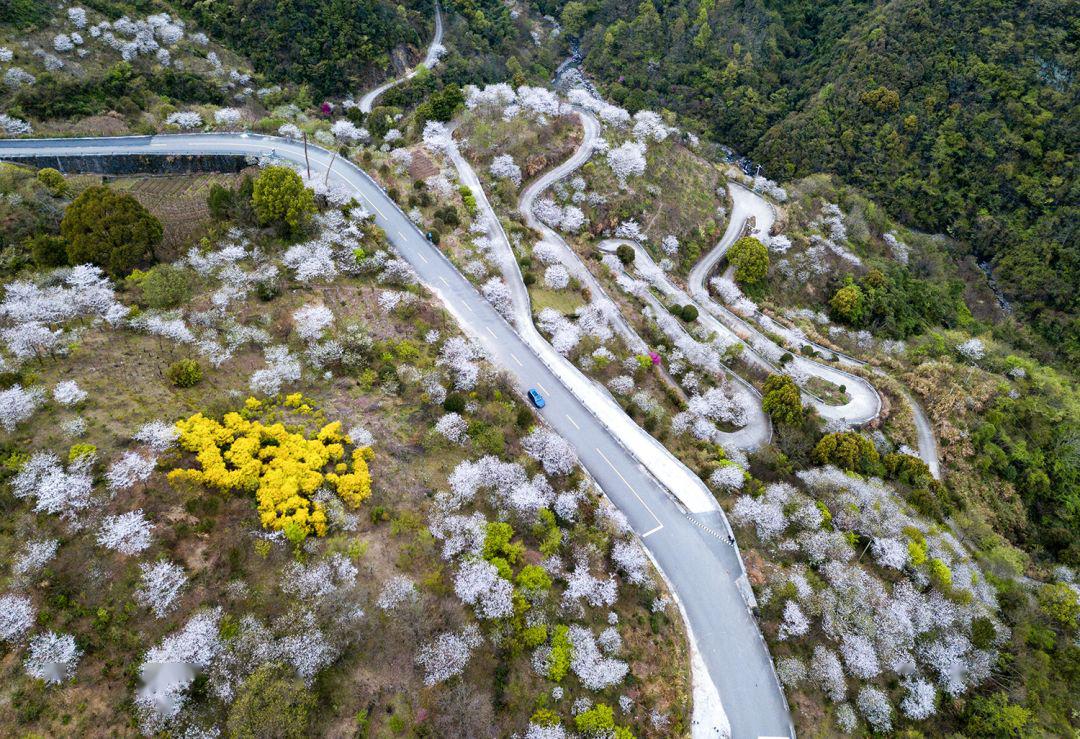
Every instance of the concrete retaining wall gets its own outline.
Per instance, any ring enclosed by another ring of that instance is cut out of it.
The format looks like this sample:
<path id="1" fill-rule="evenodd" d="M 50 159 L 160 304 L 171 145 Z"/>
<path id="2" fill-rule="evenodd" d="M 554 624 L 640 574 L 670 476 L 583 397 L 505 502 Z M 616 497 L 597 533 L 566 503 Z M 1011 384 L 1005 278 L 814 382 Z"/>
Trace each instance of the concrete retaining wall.
<path id="1" fill-rule="evenodd" d="M 108 175 L 177 175 L 203 173 L 236 173 L 253 164 L 247 157 L 238 155 L 168 155 L 146 154 L 117 154 L 113 155 L 78 156 L 5 156 L 4 161 L 21 164 L 35 168 L 53 167 L 63 173 L 86 173 Z"/>

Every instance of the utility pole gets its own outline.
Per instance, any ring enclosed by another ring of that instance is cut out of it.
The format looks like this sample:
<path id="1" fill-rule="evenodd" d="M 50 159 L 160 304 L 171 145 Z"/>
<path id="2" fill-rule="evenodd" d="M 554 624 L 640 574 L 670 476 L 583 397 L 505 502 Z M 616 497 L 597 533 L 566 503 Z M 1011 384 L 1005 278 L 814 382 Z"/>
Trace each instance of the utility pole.
<path id="1" fill-rule="evenodd" d="M 307 135 L 305 131 L 303 135 L 305 160 L 307 169 L 307 176 L 310 181 L 311 176 L 310 163 L 308 156 Z"/>
<path id="2" fill-rule="evenodd" d="M 335 160 L 338 153 L 335 151 L 329 164 L 327 170 L 324 180 L 324 185 L 328 184 L 328 180 L 332 166 Z"/>

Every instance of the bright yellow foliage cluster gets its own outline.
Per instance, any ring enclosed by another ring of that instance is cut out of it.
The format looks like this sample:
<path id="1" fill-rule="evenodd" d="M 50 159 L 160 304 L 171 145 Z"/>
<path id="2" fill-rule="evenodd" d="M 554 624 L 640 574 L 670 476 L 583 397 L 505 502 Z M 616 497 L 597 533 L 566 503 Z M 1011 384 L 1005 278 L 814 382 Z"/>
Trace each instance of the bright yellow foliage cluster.
<path id="1" fill-rule="evenodd" d="M 196 455 L 197 468 L 172 470 L 169 474 L 170 480 L 188 480 L 224 491 L 237 490 L 255 493 L 263 528 L 283 531 L 291 538 L 301 539 L 312 533 L 322 537 L 327 531 L 327 519 L 322 505 L 310 497 L 325 484 L 335 489 L 348 507 L 357 508 L 371 493 L 371 481 L 368 463 L 372 456 L 371 448 L 356 448 L 350 455 L 349 464 L 345 464 L 346 446 L 352 442 L 342 431 L 340 422 L 329 423 L 310 438 L 301 432 L 289 431 L 280 421 L 269 425 L 249 417 L 261 408 L 260 402 L 248 400 L 243 414 L 234 412 L 226 414 L 221 422 L 198 413 L 177 423 L 182 448 Z M 325 471 L 332 464 L 333 471 Z"/>

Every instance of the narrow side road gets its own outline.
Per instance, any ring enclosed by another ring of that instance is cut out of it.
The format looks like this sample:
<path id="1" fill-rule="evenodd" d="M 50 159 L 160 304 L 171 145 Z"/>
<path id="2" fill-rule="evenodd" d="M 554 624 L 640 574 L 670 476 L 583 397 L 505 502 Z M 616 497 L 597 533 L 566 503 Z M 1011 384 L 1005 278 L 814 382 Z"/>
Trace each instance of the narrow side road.
<path id="1" fill-rule="evenodd" d="M 389 89 L 413 77 L 418 73 L 421 66 L 429 68 L 436 63 L 441 50 L 443 35 L 443 24 L 440 6 L 438 0 L 435 1 L 435 33 L 424 59 L 417 67 L 409 71 L 403 76 L 389 80 L 365 94 L 360 100 L 359 105 L 360 111 L 366 114 L 371 112 L 376 99 Z"/>

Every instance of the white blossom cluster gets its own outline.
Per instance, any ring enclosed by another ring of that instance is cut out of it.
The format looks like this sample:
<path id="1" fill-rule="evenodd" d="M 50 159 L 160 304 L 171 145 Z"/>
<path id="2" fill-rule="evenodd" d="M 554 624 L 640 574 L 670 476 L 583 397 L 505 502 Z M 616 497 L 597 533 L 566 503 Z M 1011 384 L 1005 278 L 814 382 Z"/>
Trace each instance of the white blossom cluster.
<path id="1" fill-rule="evenodd" d="M 711 474 L 709 478 L 710 485 L 724 492 L 730 492 L 741 490 L 745 481 L 745 473 L 738 465 L 732 464 L 725 464 L 715 469 Z"/>
<path id="2" fill-rule="evenodd" d="M 331 132 L 335 139 L 339 142 L 347 144 L 354 144 L 364 142 L 370 139 L 370 133 L 364 128 L 358 127 L 348 119 L 338 119 L 331 127 Z"/>
<path id="3" fill-rule="evenodd" d="M 561 290 L 567 288 L 570 280 L 570 276 L 566 267 L 561 264 L 554 264 L 546 268 L 544 275 L 544 283 L 546 287 L 555 290 Z"/>
<path id="4" fill-rule="evenodd" d="M 638 141 L 627 141 L 622 144 L 609 150 L 606 155 L 606 159 L 612 171 L 615 175 L 621 188 L 626 186 L 626 181 L 629 177 L 643 175 L 647 164 L 645 156 L 646 146 Z"/>
<path id="5" fill-rule="evenodd" d="M 538 427 L 521 441 L 522 447 L 527 454 L 540 463 L 546 473 L 550 475 L 568 475 L 579 464 L 576 452 L 570 443 L 558 434 L 553 431 Z"/>
<path id="6" fill-rule="evenodd" d="M 551 228 L 563 230 L 570 233 L 577 233 L 584 226 L 586 221 L 584 213 L 579 207 L 572 205 L 561 207 L 550 198 L 543 198 L 533 203 L 533 212 L 540 221 Z"/>
<path id="7" fill-rule="evenodd" d="M 165 121 L 167 125 L 174 125 L 183 130 L 193 130 L 202 127 L 204 122 L 200 114 L 195 111 L 178 111 L 169 115 Z"/>
<path id="8" fill-rule="evenodd" d="M 44 402 L 45 394 L 41 388 L 24 388 L 21 384 L 16 384 L 0 392 L 0 426 L 7 432 L 14 431 L 17 426 L 31 417 Z"/>
<path id="9" fill-rule="evenodd" d="M 490 173 L 496 178 L 509 180 L 515 187 L 519 187 L 522 181 L 522 173 L 520 167 L 514 162 L 513 157 L 509 154 L 503 154 L 494 157 L 489 168 Z"/>
<path id="10" fill-rule="evenodd" d="M 573 570 L 565 574 L 566 584 L 562 600 L 564 606 L 582 613 L 582 601 L 595 608 L 609 608 L 616 602 L 618 594 L 618 585 L 613 576 L 598 578 L 592 575 L 588 559 L 582 556 L 577 559 Z"/>
<path id="11" fill-rule="evenodd" d="M 133 451 L 127 451 L 118 459 L 110 465 L 106 477 L 110 491 L 114 492 L 128 489 L 138 483 L 147 481 L 156 468 L 157 459 L 151 455 L 146 455 Z"/>
<path id="12" fill-rule="evenodd" d="M 446 681 L 462 673 L 467 666 L 472 653 L 482 642 L 482 637 L 475 625 L 469 625 L 459 633 L 451 632 L 443 633 L 434 640 L 424 645 L 420 650 L 415 661 L 425 672 L 424 684 L 429 687 Z"/>
<path id="13" fill-rule="evenodd" d="M 175 426 L 161 421 L 151 421 L 141 426 L 133 437 L 133 439 L 146 445 L 152 452 L 159 453 L 169 450 L 175 445 L 179 438 L 179 432 Z"/>
<path id="14" fill-rule="evenodd" d="M 961 357 L 969 362 L 974 363 L 984 358 L 986 353 L 985 345 L 979 338 L 971 338 L 956 346 L 956 350 Z"/>
<path id="15" fill-rule="evenodd" d="M 40 451 L 33 454 L 12 481 L 12 492 L 17 498 L 35 497 L 35 511 L 61 515 L 72 518 L 89 507 L 93 483 L 89 469 L 75 462 L 66 471 L 55 454 Z"/>
<path id="16" fill-rule="evenodd" d="M 490 490 L 489 503 L 498 509 L 512 511 L 525 515 L 535 514 L 537 510 L 551 505 L 555 496 L 550 484 L 542 475 L 536 475 L 530 480 L 522 466 L 512 462 L 504 462 L 490 455 L 475 461 L 464 460 L 457 465 L 448 478 L 450 490 L 437 496 L 437 501 L 442 512 L 449 513 L 473 501 L 479 491 Z M 436 533 L 438 538 L 446 538 Z"/>
<path id="17" fill-rule="evenodd" d="M 36 612 L 30 599 L 25 595 L 9 593 L 0 596 L 0 641 L 11 643 L 19 642 L 34 625 Z"/>
<path id="18" fill-rule="evenodd" d="M 513 305 L 511 292 L 509 287 L 500 277 L 492 277 L 481 286 L 481 293 L 502 317 L 509 321 L 513 320 Z"/>
<path id="19" fill-rule="evenodd" d="M 175 603 L 187 581 L 183 566 L 163 560 L 153 564 L 145 563 L 140 564 L 141 575 L 140 588 L 134 593 L 136 602 L 152 610 L 156 618 L 163 618 L 174 608 Z"/>
<path id="20" fill-rule="evenodd" d="M 640 141 L 651 140 L 655 142 L 662 142 L 672 133 L 672 129 L 667 126 L 659 114 L 652 111 L 642 110 L 634 115 L 633 135 Z"/>
<path id="21" fill-rule="evenodd" d="M 541 310 L 537 316 L 537 326 L 541 332 L 549 335 L 552 347 L 561 354 L 568 355 L 577 345 L 581 339 L 581 331 L 576 325 L 556 310 L 549 307 Z"/>
<path id="22" fill-rule="evenodd" d="M 221 108 L 214 112 L 214 121 L 216 125 L 228 127 L 233 127 L 238 125 L 242 118 L 242 111 L 236 108 Z"/>
<path id="23" fill-rule="evenodd" d="M 279 345 L 266 348 L 264 353 L 266 362 L 266 366 L 255 371 L 248 382 L 252 391 L 269 395 L 275 395 L 279 393 L 283 386 L 299 380 L 302 372 L 300 362 L 289 352 L 287 347 Z"/>
<path id="24" fill-rule="evenodd" d="M 333 312 L 322 302 L 305 304 L 292 313 L 292 317 L 295 332 L 300 339 L 309 343 L 317 341 L 334 321 Z"/>
<path id="25" fill-rule="evenodd" d="M 603 690 L 622 682 L 630 669 L 626 662 L 612 658 L 603 656 L 597 646 L 596 639 L 590 630 L 582 626 L 575 624 L 570 626 L 568 635 L 572 646 L 571 655 L 571 668 L 581 681 L 583 686 L 590 690 Z"/>
<path id="26" fill-rule="evenodd" d="M 724 378 L 717 387 L 711 388 L 704 393 L 690 396 L 687 406 L 687 410 L 679 413 L 672 419 L 672 429 L 678 433 L 688 432 L 700 439 L 706 440 L 715 439 L 718 429 L 715 424 L 721 423 L 737 427 L 745 426 L 746 422 L 745 398 L 740 396 L 739 388 Z"/>
<path id="27" fill-rule="evenodd" d="M 577 87 L 567 92 L 567 99 L 573 105 L 587 110 L 594 113 L 607 125 L 617 128 L 625 128 L 629 123 L 631 119 L 629 112 L 622 108 L 607 103 L 583 87 Z"/>
<path id="28" fill-rule="evenodd" d="M 401 575 L 396 575 L 389 578 L 384 584 L 376 601 L 376 606 L 380 609 L 386 611 L 392 610 L 405 603 L 415 601 L 418 597 L 418 592 L 415 583 L 408 577 Z"/>
<path id="29" fill-rule="evenodd" d="M 32 638 L 29 643 L 27 656 L 23 662 L 27 674 L 50 684 L 58 684 L 72 677 L 83 652 L 77 645 L 72 634 L 61 634 L 51 631 L 47 631 Z"/>
<path id="30" fill-rule="evenodd" d="M 52 392 L 54 400 L 64 406 L 74 406 L 86 399 L 87 393 L 80 388 L 76 381 L 70 380 L 58 382 Z"/>
<path id="31" fill-rule="evenodd" d="M 482 559 L 469 559 L 462 563 L 454 578 L 454 591 L 464 604 L 473 606 L 477 617 L 484 619 L 496 619 L 508 616 L 513 612 L 513 585 L 507 580 L 499 575 L 497 568 L 492 564 Z"/>
<path id="32" fill-rule="evenodd" d="M 457 444 L 464 444 L 467 439 L 468 423 L 457 413 L 451 412 L 445 414 L 439 419 L 435 425 L 435 431 L 442 436 L 451 442 Z"/>
<path id="33" fill-rule="evenodd" d="M 5 135 L 12 136 L 27 135 L 32 133 L 32 128 L 30 124 L 23 120 L 12 117 L 3 112 L 0 116 L 0 129 Z"/>
<path id="34" fill-rule="evenodd" d="M 4 285 L 4 297 L 0 305 L 0 318 L 4 323 L 0 336 L 16 359 L 23 360 L 55 352 L 65 344 L 64 324 L 82 318 L 103 318 L 112 323 L 128 310 L 116 302 L 112 286 L 99 268 L 88 264 L 66 269 L 56 270 L 45 277 L 46 288 L 27 281 L 19 280 Z"/>
<path id="35" fill-rule="evenodd" d="M 895 232 L 888 232 L 882 235 L 882 238 L 889 247 L 893 256 L 900 264 L 904 265 L 908 264 L 910 255 L 910 248 L 898 238 Z"/>
<path id="36" fill-rule="evenodd" d="M 635 585 L 644 585 L 649 582 L 648 559 L 639 545 L 633 541 L 618 541 L 612 546 L 611 559 L 622 573 L 628 582 Z"/>
<path id="37" fill-rule="evenodd" d="M 151 543 L 151 530 L 155 527 L 146 518 L 141 509 L 122 514 L 107 516 L 102 520 L 97 536 L 97 543 L 102 546 L 119 552 L 126 555 L 135 555 L 147 549 Z"/>
<path id="38" fill-rule="evenodd" d="M 465 391 L 471 390 L 475 387 L 480 375 L 480 369 L 479 360 L 484 357 L 484 352 L 478 345 L 462 337 L 455 337 L 447 338 L 441 347 L 436 361 L 437 365 L 444 368 L 450 373 L 455 389 Z"/>
<path id="39" fill-rule="evenodd" d="M 17 559 L 12 568 L 13 574 L 19 577 L 35 574 L 39 571 L 50 561 L 55 557 L 60 542 L 55 539 L 39 539 L 29 541 L 23 546 Z"/>

